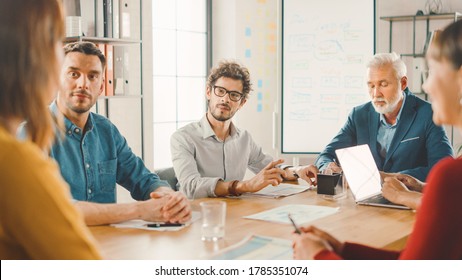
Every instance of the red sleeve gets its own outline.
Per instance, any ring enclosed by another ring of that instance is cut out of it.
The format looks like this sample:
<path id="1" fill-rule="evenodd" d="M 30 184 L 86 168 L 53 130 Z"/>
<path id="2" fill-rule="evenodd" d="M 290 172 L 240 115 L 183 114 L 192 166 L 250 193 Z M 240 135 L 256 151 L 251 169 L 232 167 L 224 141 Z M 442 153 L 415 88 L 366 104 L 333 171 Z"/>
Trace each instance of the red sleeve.
<path id="1" fill-rule="evenodd" d="M 315 255 L 314 259 L 317 260 L 341 260 L 342 258 L 334 252 L 326 249 L 321 251 L 317 254 Z"/>
<path id="2" fill-rule="evenodd" d="M 451 158 L 447 158 L 438 163 L 429 174 L 423 196 L 421 206 L 416 216 L 416 220 L 413 231 L 407 242 L 406 248 L 401 254 L 400 259 L 462 259 L 462 221 L 461 217 L 462 209 L 462 159 L 455 160 Z"/>
<path id="3" fill-rule="evenodd" d="M 401 253 L 368 247 L 363 245 L 351 243 L 346 243 L 341 256 L 327 250 L 322 251 L 315 256 L 315 259 L 395 259 L 399 257 L 401 259 L 427 259 L 431 260 L 448 259 L 462 259 L 462 220 L 460 216 L 462 212 L 462 159 L 455 160 L 451 158 L 447 158 L 438 163 L 429 174 L 427 183 L 422 200 L 421 206 L 416 216 L 416 220 L 413 231 L 407 242 L 406 249 Z"/>
<path id="4" fill-rule="evenodd" d="M 399 256 L 400 252 L 396 251 L 392 251 L 383 249 L 375 248 L 364 245 L 354 243 L 350 243 L 346 242 L 342 254 L 343 258 L 351 260 L 392 260 L 396 260 Z"/>
<path id="5" fill-rule="evenodd" d="M 346 242 L 343 249 L 341 256 L 338 255 L 332 251 L 324 250 L 318 253 L 315 257 L 315 259 L 322 260 L 337 260 L 341 259 L 354 260 L 391 260 L 399 258 L 399 252 L 395 251 L 390 251 L 371 247 L 359 244 Z"/>

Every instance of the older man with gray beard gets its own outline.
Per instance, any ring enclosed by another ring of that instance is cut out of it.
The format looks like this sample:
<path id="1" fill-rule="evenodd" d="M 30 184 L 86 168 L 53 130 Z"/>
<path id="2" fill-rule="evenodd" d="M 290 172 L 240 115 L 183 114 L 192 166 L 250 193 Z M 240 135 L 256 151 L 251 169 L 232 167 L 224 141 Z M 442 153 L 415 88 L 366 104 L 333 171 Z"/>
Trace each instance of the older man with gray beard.
<path id="1" fill-rule="evenodd" d="M 371 102 L 353 108 L 344 126 L 319 156 L 316 162 L 317 167 L 321 170 L 330 170 L 334 172 L 341 172 L 341 167 L 336 164 L 335 150 L 356 145 L 368 144 L 379 170 L 386 172 L 408 174 L 424 182 L 430 169 L 442 158 L 453 155 L 453 151 L 443 128 L 434 124 L 432 120 L 432 113 L 431 105 L 412 94 L 407 87 L 406 67 L 404 63 L 396 53 L 381 53 L 374 56 L 367 64 L 367 84 Z"/>

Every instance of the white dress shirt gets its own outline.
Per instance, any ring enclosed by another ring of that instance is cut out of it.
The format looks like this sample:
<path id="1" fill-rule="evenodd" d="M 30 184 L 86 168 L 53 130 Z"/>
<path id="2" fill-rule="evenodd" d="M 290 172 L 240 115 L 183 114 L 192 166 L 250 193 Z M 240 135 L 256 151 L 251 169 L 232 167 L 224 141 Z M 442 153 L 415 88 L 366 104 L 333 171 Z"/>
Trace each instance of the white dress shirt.
<path id="1" fill-rule="evenodd" d="M 230 126 L 230 134 L 223 142 L 216 136 L 209 123 L 205 115 L 199 122 L 192 123 L 176 131 L 171 138 L 171 149 L 173 165 L 179 184 L 180 190 L 190 199 L 206 197 L 216 197 L 215 192 L 215 188 L 219 180 L 229 181 L 234 180 L 243 180 L 248 167 L 252 172 L 258 173 L 273 160 L 271 156 L 263 153 L 261 147 L 254 142 L 251 136 L 247 131 L 236 128 L 232 122 Z"/>

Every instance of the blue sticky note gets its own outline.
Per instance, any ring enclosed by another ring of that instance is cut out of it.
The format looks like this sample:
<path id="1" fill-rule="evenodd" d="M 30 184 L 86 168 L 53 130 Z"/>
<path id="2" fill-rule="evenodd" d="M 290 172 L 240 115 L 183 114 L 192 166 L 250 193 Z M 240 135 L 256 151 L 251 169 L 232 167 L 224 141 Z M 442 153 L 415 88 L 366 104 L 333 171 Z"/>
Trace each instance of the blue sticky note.
<path id="1" fill-rule="evenodd" d="M 251 28 L 250 27 L 246 27 L 245 30 L 245 36 L 250 37 L 251 35 Z"/>
<path id="2" fill-rule="evenodd" d="M 250 58 L 251 56 L 251 50 L 250 49 L 246 49 L 245 52 L 245 56 L 246 58 Z"/>
<path id="3" fill-rule="evenodd" d="M 258 92 L 257 95 L 257 100 L 262 100 L 263 98 L 263 94 L 260 92 Z"/>
<path id="4" fill-rule="evenodd" d="M 257 105 L 257 112 L 262 112 L 262 109 L 263 107 L 261 103 L 260 103 L 258 104 Z"/>
<path id="5" fill-rule="evenodd" d="M 262 80 L 258 80 L 258 87 L 261 88 L 263 84 L 263 81 Z"/>

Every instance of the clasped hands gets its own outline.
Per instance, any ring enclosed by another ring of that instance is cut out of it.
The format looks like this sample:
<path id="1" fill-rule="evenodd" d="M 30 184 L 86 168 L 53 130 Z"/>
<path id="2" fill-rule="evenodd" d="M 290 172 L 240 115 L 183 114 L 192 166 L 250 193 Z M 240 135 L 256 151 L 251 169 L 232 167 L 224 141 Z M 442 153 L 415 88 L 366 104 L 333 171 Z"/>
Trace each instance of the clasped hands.
<path id="1" fill-rule="evenodd" d="M 382 188 L 382 193 L 385 198 L 394 203 L 405 205 L 413 209 L 418 209 L 420 205 L 422 196 L 422 191 L 425 185 L 426 184 L 411 176 L 406 174 L 394 173 L 390 173 L 380 172 L 383 181 Z"/>
<path id="2" fill-rule="evenodd" d="M 157 190 L 150 193 L 151 199 L 144 201 L 140 204 L 140 208 L 141 219 L 148 221 L 160 221 L 174 223 L 185 223 L 191 219 L 191 207 L 189 201 L 183 193 L 170 190 L 167 188 L 161 187 Z"/>

